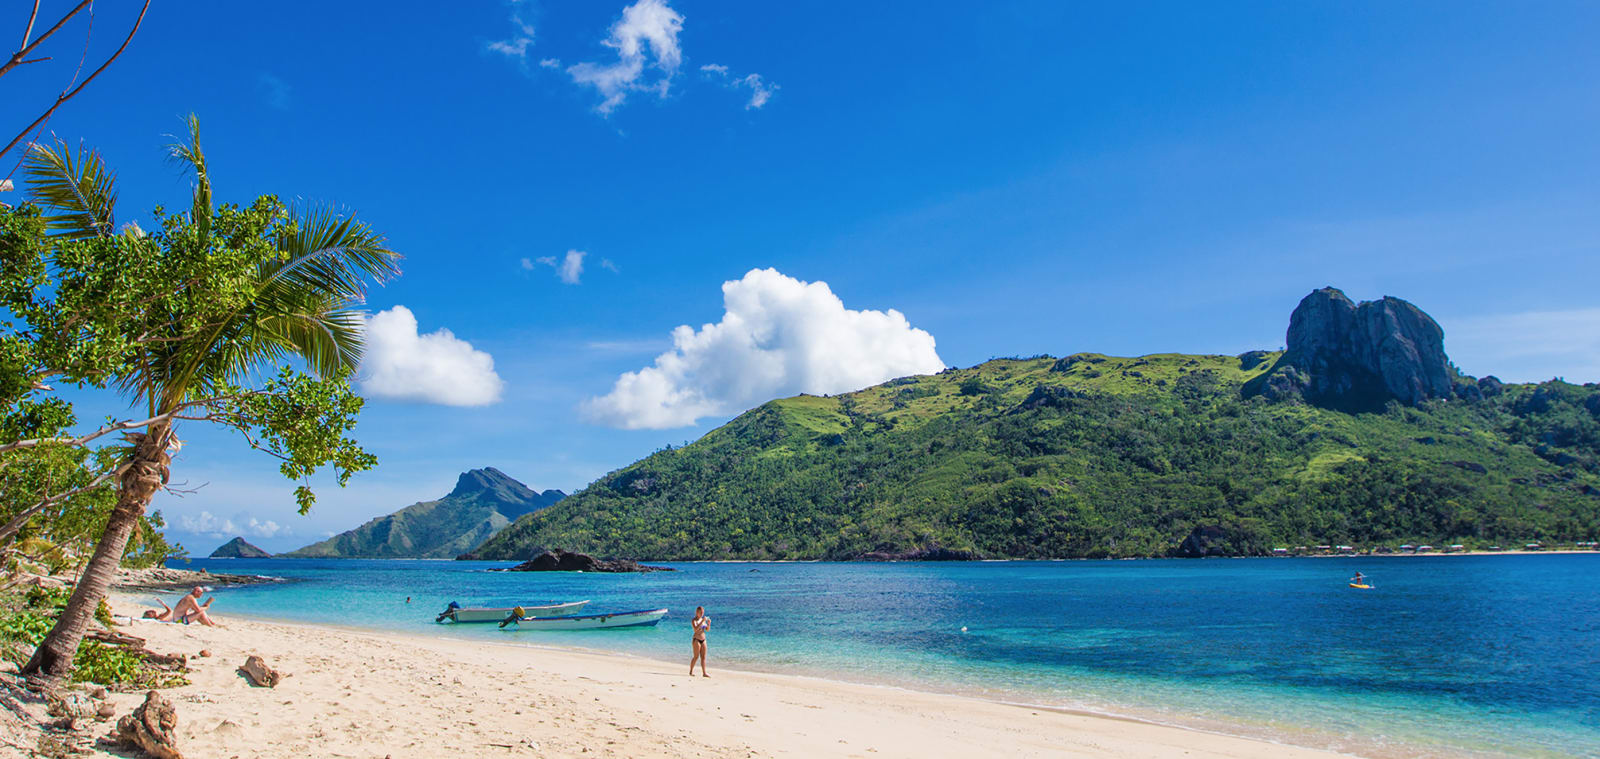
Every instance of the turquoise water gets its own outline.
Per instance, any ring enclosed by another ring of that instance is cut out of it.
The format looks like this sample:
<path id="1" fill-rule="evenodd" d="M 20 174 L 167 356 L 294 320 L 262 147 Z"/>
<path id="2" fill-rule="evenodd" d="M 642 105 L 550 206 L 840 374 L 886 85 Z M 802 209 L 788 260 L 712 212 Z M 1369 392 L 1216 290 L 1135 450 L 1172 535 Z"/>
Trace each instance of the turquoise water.
<path id="1" fill-rule="evenodd" d="M 823 676 L 1121 715 L 1379 756 L 1455 755 L 1600 756 L 1600 554 L 1354 559 L 1169 560 L 895 564 L 819 563 L 673 563 L 678 572 L 627 575 L 488 572 L 504 563 L 340 560 L 195 560 L 189 567 L 292 578 L 295 583 L 221 589 L 216 612 L 535 645 L 569 645 L 687 661 L 689 616 L 699 603 L 712 615 L 711 664 Z M 586 599 L 592 612 L 670 607 L 673 613 L 657 628 L 559 633 L 502 632 L 493 625 L 436 626 L 433 616 L 451 600 L 470 606 Z M 1352 590 L 1345 583 L 1357 568 L 1371 576 L 1375 590 Z"/>

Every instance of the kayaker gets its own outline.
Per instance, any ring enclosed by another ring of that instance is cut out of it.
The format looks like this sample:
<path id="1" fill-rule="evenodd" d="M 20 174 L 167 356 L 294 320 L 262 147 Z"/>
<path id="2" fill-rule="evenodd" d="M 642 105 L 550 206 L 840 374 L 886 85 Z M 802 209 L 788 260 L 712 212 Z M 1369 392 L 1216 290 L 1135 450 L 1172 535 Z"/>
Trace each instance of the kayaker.
<path id="1" fill-rule="evenodd" d="M 693 632 L 691 644 L 692 648 L 692 656 L 689 671 L 692 677 L 694 670 L 695 662 L 699 662 L 703 677 L 710 677 L 706 672 L 705 665 L 707 648 L 706 633 L 710 625 L 710 618 L 705 613 L 703 606 L 697 606 L 691 625 Z"/>

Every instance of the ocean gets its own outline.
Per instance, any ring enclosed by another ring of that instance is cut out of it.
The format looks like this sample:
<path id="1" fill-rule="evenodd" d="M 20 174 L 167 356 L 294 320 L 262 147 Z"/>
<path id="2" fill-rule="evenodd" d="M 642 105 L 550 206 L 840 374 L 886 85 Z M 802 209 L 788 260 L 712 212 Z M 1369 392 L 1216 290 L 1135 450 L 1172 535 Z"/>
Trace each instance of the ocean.
<path id="1" fill-rule="evenodd" d="M 196 559 L 170 566 L 290 578 L 292 583 L 220 589 L 213 609 L 219 616 L 238 615 L 515 644 L 571 646 L 688 662 L 689 619 L 698 604 L 711 616 L 710 665 L 816 676 L 1114 715 L 1375 756 L 1600 756 L 1600 554 L 1497 556 L 937 563 L 667 563 L 679 571 L 641 574 L 487 572 L 508 563 L 386 560 Z M 671 614 L 656 628 L 556 633 L 501 631 L 494 625 L 439 625 L 433 619 L 448 604 L 504 606 L 590 598 L 586 613 L 669 607 Z M 1346 582 L 1359 569 L 1375 588 L 1354 590 Z"/>

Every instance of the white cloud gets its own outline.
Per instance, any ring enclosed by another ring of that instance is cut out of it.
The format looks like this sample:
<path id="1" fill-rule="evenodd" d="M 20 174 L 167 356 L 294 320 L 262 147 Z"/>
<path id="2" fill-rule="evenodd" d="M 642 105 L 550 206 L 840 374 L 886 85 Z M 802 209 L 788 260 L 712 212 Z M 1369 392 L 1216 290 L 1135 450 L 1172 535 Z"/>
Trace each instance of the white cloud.
<path id="1" fill-rule="evenodd" d="M 520 266 L 525 270 L 530 270 L 534 269 L 534 262 L 526 257 L 520 259 Z"/>
<path id="2" fill-rule="evenodd" d="M 245 533 L 250 536 L 261 538 L 270 538 L 281 534 L 286 535 L 292 534 L 290 529 L 271 520 L 259 521 L 251 516 L 246 524 Z"/>
<path id="3" fill-rule="evenodd" d="M 217 517 L 208 511 L 203 511 L 197 516 L 181 515 L 178 520 L 179 527 L 184 531 L 193 533 L 217 536 L 228 536 L 237 535 L 239 531 L 233 521 L 229 519 Z"/>
<path id="4" fill-rule="evenodd" d="M 584 251 L 569 250 L 565 255 L 561 263 L 557 268 L 557 273 L 562 282 L 566 284 L 578 284 L 583 270 L 583 259 L 587 255 Z"/>
<path id="5" fill-rule="evenodd" d="M 287 536 L 292 534 L 291 529 L 272 520 L 262 521 L 247 515 L 239 514 L 243 527 L 231 519 L 217 516 L 208 511 L 202 510 L 198 516 L 182 515 L 178 518 L 178 527 L 185 532 L 221 538 L 226 537 L 243 536 L 259 538 L 269 538 L 281 535 Z"/>
<path id="6" fill-rule="evenodd" d="M 585 251 L 569 250 L 561 259 L 551 256 L 545 256 L 535 259 L 534 263 L 549 266 L 554 268 L 558 277 L 563 283 L 571 285 L 580 284 L 581 276 L 584 269 L 584 258 L 588 255 Z M 603 260 L 601 266 L 615 271 L 615 267 L 608 261 Z M 523 261 L 523 269 L 532 269 L 533 265 L 525 257 Z"/>
<path id="7" fill-rule="evenodd" d="M 495 372 L 492 356 L 473 347 L 444 328 L 427 334 L 419 334 L 417 320 L 409 309 L 398 305 L 368 318 L 366 326 L 366 353 L 361 366 L 361 390 L 370 396 L 460 406 L 478 406 L 491 404 L 499 400 L 503 384 Z"/>
<path id="8" fill-rule="evenodd" d="M 567 72 L 577 84 L 594 86 L 603 99 L 595 109 L 606 116 L 623 103 L 629 93 L 637 91 L 654 92 L 662 98 L 666 95 L 683 57 L 677 40 L 685 19 L 663 0 L 639 0 L 624 9 L 621 19 L 612 26 L 608 37 L 603 44 L 617 51 L 617 62 L 606 64 L 585 62 L 569 67 Z M 647 62 L 660 72 L 654 79 L 645 75 Z"/>
<path id="9" fill-rule="evenodd" d="M 619 267 L 613 262 L 610 259 L 602 258 L 600 262 L 600 267 L 615 273 L 620 273 Z"/>
<path id="10" fill-rule="evenodd" d="M 1516 382 L 1537 382 L 1560 376 L 1573 383 L 1600 381 L 1600 307 L 1554 311 L 1541 311 L 1459 318 L 1447 321 L 1445 347 L 1452 361 L 1474 377 L 1492 374 L 1504 380 Z"/>
<path id="11" fill-rule="evenodd" d="M 490 43 L 487 47 L 491 51 L 503 54 L 509 57 L 514 58 L 525 64 L 528 50 L 534 43 L 535 29 L 532 24 L 526 21 L 523 16 L 521 3 L 513 0 L 512 22 L 518 32 L 509 39 Z"/>
<path id="12" fill-rule="evenodd" d="M 620 375 L 610 393 L 585 401 L 581 410 L 589 421 L 629 429 L 660 429 L 690 425 L 703 417 L 734 413 L 776 397 L 800 393 L 829 394 L 855 390 L 901 376 L 941 371 L 945 365 L 936 352 L 933 335 L 912 327 L 900 311 L 849 310 L 824 282 L 806 283 L 771 269 L 759 269 L 722 285 L 725 312 L 720 323 L 703 325 L 698 331 L 685 324 L 672 331 L 673 349 L 657 357 L 653 366 Z"/>
<path id="13" fill-rule="evenodd" d="M 728 66 L 717 64 L 707 64 L 700 67 L 701 71 L 705 73 L 711 78 L 720 80 L 727 89 L 750 89 L 750 96 L 746 103 L 745 109 L 761 109 L 780 87 L 764 80 L 762 76 L 754 73 L 743 76 L 733 76 Z"/>
<path id="14" fill-rule="evenodd" d="M 553 58 L 547 58 L 539 60 L 538 65 L 543 68 L 556 69 L 561 68 L 561 63 L 559 59 Z"/>

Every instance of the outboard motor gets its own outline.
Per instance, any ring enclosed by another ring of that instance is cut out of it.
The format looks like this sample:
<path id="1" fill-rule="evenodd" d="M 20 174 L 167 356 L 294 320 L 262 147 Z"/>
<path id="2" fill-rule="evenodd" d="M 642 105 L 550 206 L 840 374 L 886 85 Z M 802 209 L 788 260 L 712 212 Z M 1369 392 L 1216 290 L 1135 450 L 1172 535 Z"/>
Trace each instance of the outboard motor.
<path id="1" fill-rule="evenodd" d="M 516 623 L 523 618 L 526 612 L 522 606 L 517 606 L 512 609 L 511 614 L 499 623 L 499 628 L 502 629 L 510 624 Z"/>
<path id="2" fill-rule="evenodd" d="M 446 608 L 436 619 L 436 623 L 441 623 L 447 619 L 454 621 L 454 612 L 462 607 L 457 602 L 453 601 L 448 604 Z"/>

